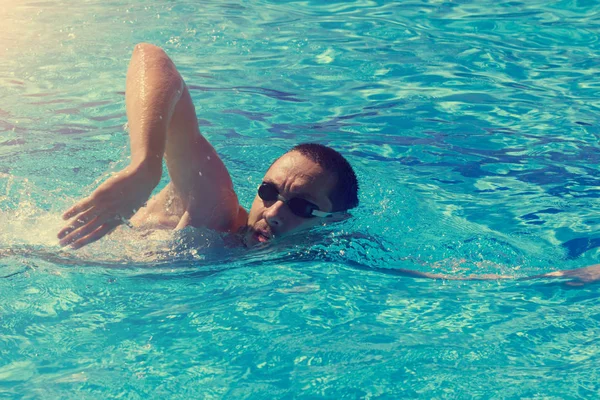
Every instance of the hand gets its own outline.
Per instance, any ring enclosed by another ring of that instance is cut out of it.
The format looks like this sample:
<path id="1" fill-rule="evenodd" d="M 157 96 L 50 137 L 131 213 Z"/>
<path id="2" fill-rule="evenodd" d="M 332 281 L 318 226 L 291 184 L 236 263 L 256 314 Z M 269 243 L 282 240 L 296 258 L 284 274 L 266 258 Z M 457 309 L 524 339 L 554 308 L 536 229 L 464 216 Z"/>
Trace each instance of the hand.
<path id="1" fill-rule="evenodd" d="M 88 197 L 78 202 L 63 214 L 63 219 L 67 220 L 73 218 L 57 235 L 61 246 L 71 245 L 75 249 L 79 248 L 102 238 L 128 219 L 146 202 L 154 188 L 159 182 L 162 171 L 162 165 L 158 168 L 150 168 L 144 164 L 137 166 L 130 166 L 114 175 L 102 184 Z"/>
<path id="2" fill-rule="evenodd" d="M 588 283 L 592 283 L 600 281 L 600 264 L 596 264 L 587 267 L 569 270 L 559 271 L 546 274 L 541 276 L 546 277 L 571 278 L 573 279 L 566 284 L 570 286 L 582 286 Z"/>

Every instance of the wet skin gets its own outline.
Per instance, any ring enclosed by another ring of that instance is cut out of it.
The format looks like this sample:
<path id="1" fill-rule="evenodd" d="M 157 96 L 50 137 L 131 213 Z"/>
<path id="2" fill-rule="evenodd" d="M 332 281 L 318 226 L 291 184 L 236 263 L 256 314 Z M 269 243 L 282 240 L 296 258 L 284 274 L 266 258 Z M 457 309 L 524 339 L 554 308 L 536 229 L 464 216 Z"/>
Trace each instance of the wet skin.
<path id="1" fill-rule="evenodd" d="M 266 202 L 256 197 L 249 214 L 239 204 L 229 172 L 215 150 L 200 132 L 193 102 L 183 79 L 170 59 L 162 49 L 149 44 L 139 44 L 134 51 L 127 74 L 126 89 L 126 105 L 132 154 L 130 165 L 104 182 L 89 196 L 81 200 L 64 213 L 63 218 L 69 221 L 58 233 L 59 244 L 77 249 L 100 239 L 122 224 L 147 229 L 182 229 L 187 226 L 204 227 L 220 232 L 241 233 L 244 243 L 250 246 L 323 223 L 323 218 L 302 218 L 294 215 L 283 201 Z M 285 155 L 272 165 L 263 180 L 273 183 L 283 198 L 303 197 L 318 206 L 321 211 L 330 211 L 332 206 L 327 195 L 335 183 L 332 175 L 296 151 Z M 171 181 L 159 194 L 147 200 L 161 178 L 163 159 L 165 159 Z"/>
<path id="2" fill-rule="evenodd" d="M 334 222 L 339 218 L 303 218 L 293 214 L 284 201 L 264 201 L 256 195 L 249 214 L 240 206 L 228 171 L 210 143 L 201 135 L 191 96 L 174 64 L 162 49 L 147 43 L 136 45 L 128 70 L 126 86 L 126 104 L 131 146 L 131 164 L 104 182 L 89 196 L 79 201 L 63 214 L 63 219 L 70 220 L 58 233 L 59 244 L 77 249 L 100 239 L 122 224 L 145 228 L 181 229 L 187 226 L 204 227 L 221 232 L 240 232 L 243 242 L 250 247 L 327 222 Z M 332 212 L 332 205 L 328 197 L 335 184 L 335 178 L 311 160 L 294 151 L 279 158 L 267 172 L 262 181 L 274 184 L 280 195 L 287 199 L 301 197 L 317 205 L 321 211 Z M 576 284 L 600 283 L 600 263 L 584 268 L 550 273 L 522 279 L 552 278 L 570 279 Z M 409 276 L 438 279 L 514 279 L 506 276 L 455 277 L 404 270 L 398 271 Z M 161 178 L 164 157 L 172 180 L 158 195 L 146 202 Z"/>
<path id="3" fill-rule="evenodd" d="M 292 151 L 279 158 L 271 167 L 263 178 L 263 182 L 272 183 L 277 187 L 280 195 L 287 199 L 298 197 L 305 199 L 318 206 L 321 211 L 332 212 L 332 204 L 328 197 L 336 182 L 335 177 L 320 166 L 298 152 Z M 246 246 L 252 246 L 299 231 L 309 229 L 324 222 L 324 218 L 303 218 L 295 215 L 282 200 L 265 201 L 256 195 L 249 213 L 246 228 L 243 234 L 243 241 Z"/>

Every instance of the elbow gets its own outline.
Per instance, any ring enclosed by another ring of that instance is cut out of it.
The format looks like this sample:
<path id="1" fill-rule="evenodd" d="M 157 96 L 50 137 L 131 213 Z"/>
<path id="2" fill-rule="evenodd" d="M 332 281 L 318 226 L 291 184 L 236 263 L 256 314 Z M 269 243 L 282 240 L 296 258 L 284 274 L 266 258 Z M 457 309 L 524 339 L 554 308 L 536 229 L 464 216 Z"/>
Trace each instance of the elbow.
<path id="1" fill-rule="evenodd" d="M 132 61 L 140 64 L 147 68 L 162 68 L 169 69 L 176 71 L 175 66 L 169 57 L 163 49 L 157 46 L 147 43 L 139 43 L 134 48 L 132 56 Z"/>
<path id="2" fill-rule="evenodd" d="M 175 65 L 163 49 L 150 43 L 139 43 L 134 47 L 131 63 L 131 70 L 137 71 L 144 70 L 150 72 L 155 76 L 159 76 L 163 83 L 169 87 L 173 88 L 179 93 L 183 92 L 184 82 Z"/>
<path id="3" fill-rule="evenodd" d="M 133 52 L 133 56 L 139 55 L 143 55 L 147 54 L 158 55 L 166 56 L 166 54 L 162 48 L 152 44 L 143 42 L 135 45 Z"/>

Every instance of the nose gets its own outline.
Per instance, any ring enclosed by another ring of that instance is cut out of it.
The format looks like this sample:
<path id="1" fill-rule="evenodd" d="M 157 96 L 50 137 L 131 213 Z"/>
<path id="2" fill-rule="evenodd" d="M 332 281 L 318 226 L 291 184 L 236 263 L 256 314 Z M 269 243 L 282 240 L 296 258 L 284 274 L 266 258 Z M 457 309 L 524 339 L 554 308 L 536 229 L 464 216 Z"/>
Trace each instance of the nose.
<path id="1" fill-rule="evenodd" d="M 271 228 L 276 228 L 281 229 L 283 225 L 283 220 L 282 216 L 285 207 L 285 203 L 281 200 L 277 200 L 269 207 L 265 211 L 264 215 L 267 222 Z"/>

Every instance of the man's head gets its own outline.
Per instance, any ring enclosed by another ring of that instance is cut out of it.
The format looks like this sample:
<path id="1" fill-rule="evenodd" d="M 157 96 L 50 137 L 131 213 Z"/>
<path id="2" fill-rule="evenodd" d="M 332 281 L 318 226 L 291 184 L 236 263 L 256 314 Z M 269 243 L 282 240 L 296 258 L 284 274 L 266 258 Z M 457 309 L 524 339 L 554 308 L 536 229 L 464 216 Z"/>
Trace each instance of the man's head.
<path id="1" fill-rule="evenodd" d="M 308 143 L 297 145 L 274 162 L 265 175 L 262 187 L 255 198 L 248 216 L 248 228 L 243 241 L 249 246 L 301 230 L 310 228 L 323 222 L 337 220 L 348 210 L 358 205 L 358 183 L 353 169 L 343 156 L 331 148 L 317 144 Z M 323 217 L 324 214 L 333 214 L 328 217 Z"/>

